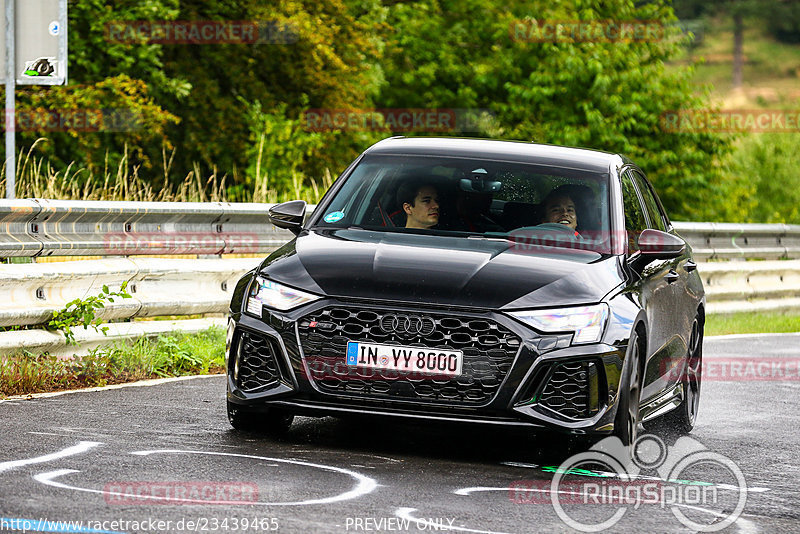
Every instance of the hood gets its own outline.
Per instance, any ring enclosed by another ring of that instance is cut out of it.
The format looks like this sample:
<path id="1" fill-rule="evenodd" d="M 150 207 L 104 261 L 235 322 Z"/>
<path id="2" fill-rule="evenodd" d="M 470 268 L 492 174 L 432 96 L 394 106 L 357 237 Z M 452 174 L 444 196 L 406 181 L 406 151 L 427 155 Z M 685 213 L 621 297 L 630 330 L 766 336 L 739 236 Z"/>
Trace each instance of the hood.
<path id="1" fill-rule="evenodd" d="M 456 237 L 346 229 L 303 232 L 294 240 L 272 254 L 262 265 L 261 273 L 278 282 L 318 294 L 342 298 L 358 298 L 428 304 L 499 309 L 575 305 L 598 302 L 623 280 L 616 256 L 602 256 L 595 252 L 553 248 L 547 253 L 516 250 L 508 240 Z"/>

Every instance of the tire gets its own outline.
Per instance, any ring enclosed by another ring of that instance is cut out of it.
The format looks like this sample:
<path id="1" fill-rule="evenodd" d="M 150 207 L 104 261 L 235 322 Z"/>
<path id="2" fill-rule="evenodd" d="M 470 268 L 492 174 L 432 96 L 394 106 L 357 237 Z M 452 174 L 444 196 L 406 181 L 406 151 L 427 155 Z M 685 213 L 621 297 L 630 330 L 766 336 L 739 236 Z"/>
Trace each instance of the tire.
<path id="1" fill-rule="evenodd" d="M 232 427 L 238 431 L 244 432 L 278 436 L 286 434 L 290 428 L 294 417 L 293 415 L 274 408 L 267 411 L 248 411 L 241 406 L 227 401 L 227 408 L 228 419 Z"/>
<path id="2" fill-rule="evenodd" d="M 638 427 L 640 420 L 639 410 L 640 406 L 642 377 L 640 363 L 644 357 L 644 341 L 635 329 L 629 341 L 629 351 L 626 358 L 624 370 L 620 382 L 620 390 L 618 394 L 618 405 L 615 418 L 613 435 L 619 438 L 624 446 L 629 447 L 634 444 L 638 436 Z"/>
<path id="3" fill-rule="evenodd" d="M 684 395 L 680 405 L 673 410 L 647 423 L 648 428 L 662 434 L 672 434 L 685 435 L 691 432 L 695 425 L 699 407 L 700 397 L 702 361 L 702 351 L 704 327 L 702 316 L 698 314 L 693 321 L 687 353 L 686 366 L 681 375 L 681 381 Z"/>

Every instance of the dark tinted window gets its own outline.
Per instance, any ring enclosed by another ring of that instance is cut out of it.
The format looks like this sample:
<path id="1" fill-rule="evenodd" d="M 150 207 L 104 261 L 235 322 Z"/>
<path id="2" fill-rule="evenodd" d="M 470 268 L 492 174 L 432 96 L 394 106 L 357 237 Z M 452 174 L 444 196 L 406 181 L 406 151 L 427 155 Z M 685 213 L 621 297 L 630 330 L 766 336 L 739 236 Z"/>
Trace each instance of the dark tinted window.
<path id="1" fill-rule="evenodd" d="M 466 158 L 423 156 L 368 156 L 363 159 L 332 198 L 318 209 L 322 212 L 315 225 L 326 228 L 357 227 L 374 231 L 395 232 L 420 232 L 439 235 L 484 235 L 492 238 L 525 236 L 549 243 L 553 241 L 575 248 L 597 251 L 608 249 L 609 222 L 608 197 L 608 174 L 536 164 Z M 434 189 L 437 207 L 420 214 L 408 190 L 422 191 L 421 187 Z M 545 208 L 568 203 L 564 224 L 558 220 L 560 213 L 545 220 Z M 436 224 L 420 229 L 409 223 L 430 222 L 433 211 L 438 211 Z"/>
<path id="2" fill-rule="evenodd" d="M 650 221 L 650 227 L 656 229 L 664 231 L 666 230 L 666 225 L 659 209 L 658 204 L 651 189 L 645 179 L 638 173 L 633 173 L 637 185 Z"/>
<path id="3" fill-rule="evenodd" d="M 637 242 L 638 236 L 647 226 L 644 211 L 637 195 L 630 171 L 626 171 L 622 176 L 622 187 L 625 218 L 625 226 L 628 236 L 628 247 L 630 252 L 638 250 L 638 246 Z"/>

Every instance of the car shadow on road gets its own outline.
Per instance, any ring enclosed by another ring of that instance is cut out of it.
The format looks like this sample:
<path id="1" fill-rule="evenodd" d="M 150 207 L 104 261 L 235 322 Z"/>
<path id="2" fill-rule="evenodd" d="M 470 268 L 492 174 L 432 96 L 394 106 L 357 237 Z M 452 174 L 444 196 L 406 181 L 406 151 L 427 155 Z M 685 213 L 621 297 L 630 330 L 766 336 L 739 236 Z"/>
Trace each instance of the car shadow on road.
<path id="1" fill-rule="evenodd" d="M 311 445 L 330 451 L 341 451 L 410 457 L 432 458 L 474 463 L 491 464 L 502 462 L 513 462 L 558 465 L 569 456 L 589 447 L 586 440 L 555 432 L 489 425 L 393 421 L 373 418 L 319 418 L 297 417 L 289 432 L 280 437 L 249 434 L 248 438 L 261 443 L 275 442 L 276 444 Z M 243 435 L 232 430 L 231 435 Z"/>

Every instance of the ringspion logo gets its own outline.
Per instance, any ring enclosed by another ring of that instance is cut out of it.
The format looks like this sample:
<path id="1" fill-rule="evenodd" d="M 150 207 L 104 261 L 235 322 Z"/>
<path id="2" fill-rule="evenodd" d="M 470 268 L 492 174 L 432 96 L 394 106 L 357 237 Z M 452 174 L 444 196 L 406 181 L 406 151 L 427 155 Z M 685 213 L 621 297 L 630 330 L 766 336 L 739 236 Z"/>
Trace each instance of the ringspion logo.
<path id="1" fill-rule="evenodd" d="M 541 497 L 529 494 L 542 492 L 546 494 L 560 519 L 567 525 L 582 532 L 599 532 L 613 527 L 631 510 L 647 505 L 669 508 L 677 520 L 684 526 L 696 532 L 717 532 L 733 524 L 741 515 L 747 502 L 748 488 L 743 472 L 731 459 L 708 449 L 701 443 L 689 437 L 680 437 L 670 448 L 656 435 L 643 435 L 630 447 L 624 446 L 619 438 L 613 436 L 603 439 L 587 451 L 571 456 L 555 469 L 549 488 L 517 484 L 509 489 L 511 498 L 517 502 L 538 501 Z M 587 506 L 604 505 L 608 507 L 591 514 L 584 513 Z M 692 480 L 692 473 L 701 473 L 705 480 Z M 714 521 L 710 523 L 706 514 L 714 515 Z"/>

